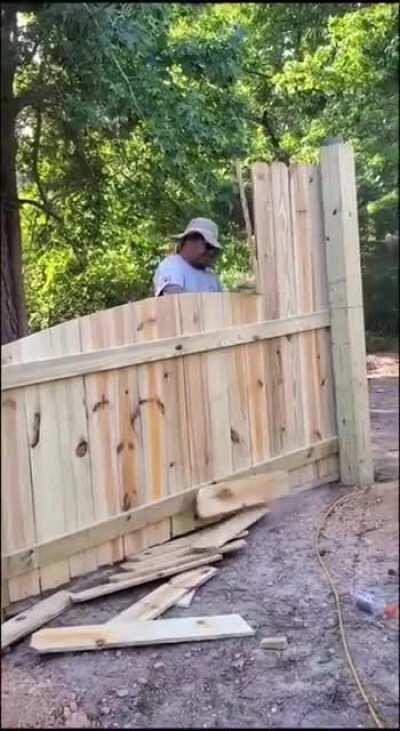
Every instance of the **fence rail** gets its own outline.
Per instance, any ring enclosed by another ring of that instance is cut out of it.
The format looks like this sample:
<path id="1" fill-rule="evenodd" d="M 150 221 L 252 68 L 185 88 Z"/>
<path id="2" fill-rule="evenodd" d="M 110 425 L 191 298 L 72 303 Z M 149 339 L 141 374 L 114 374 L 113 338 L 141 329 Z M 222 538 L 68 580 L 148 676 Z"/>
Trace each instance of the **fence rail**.
<path id="1" fill-rule="evenodd" d="M 325 328 L 330 325 L 330 311 L 325 311 L 285 319 L 265 321 L 258 323 L 226 328 L 214 331 L 155 340 L 145 344 L 135 344 L 55 357 L 13 365 L 2 365 L 1 391 L 5 391 L 25 386 L 100 372 L 114 370 L 125 367 L 229 348 L 253 342 Z"/>

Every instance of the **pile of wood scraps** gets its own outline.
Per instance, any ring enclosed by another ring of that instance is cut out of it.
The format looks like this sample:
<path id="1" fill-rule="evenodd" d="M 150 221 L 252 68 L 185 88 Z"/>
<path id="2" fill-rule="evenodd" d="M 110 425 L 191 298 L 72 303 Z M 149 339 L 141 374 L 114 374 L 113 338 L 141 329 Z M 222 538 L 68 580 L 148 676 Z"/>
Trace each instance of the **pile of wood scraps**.
<path id="1" fill-rule="evenodd" d="M 254 631 L 241 616 L 234 614 L 188 618 L 160 619 L 153 621 L 173 606 L 189 607 L 198 588 L 219 572 L 212 564 L 220 562 L 225 556 L 245 548 L 248 528 L 268 512 L 273 501 L 290 493 L 288 472 L 280 471 L 221 483 L 201 488 L 196 497 L 198 518 L 220 518 L 217 523 L 145 550 L 120 563 L 115 571 L 110 574 L 107 582 L 79 592 L 61 591 L 35 605 L 29 610 L 2 624 L 2 650 L 33 631 L 31 646 L 40 653 L 92 650 L 150 644 L 206 640 L 255 635 Z M 42 629 L 34 632 L 74 603 L 79 603 L 160 580 L 164 578 L 168 580 L 104 624 Z"/>

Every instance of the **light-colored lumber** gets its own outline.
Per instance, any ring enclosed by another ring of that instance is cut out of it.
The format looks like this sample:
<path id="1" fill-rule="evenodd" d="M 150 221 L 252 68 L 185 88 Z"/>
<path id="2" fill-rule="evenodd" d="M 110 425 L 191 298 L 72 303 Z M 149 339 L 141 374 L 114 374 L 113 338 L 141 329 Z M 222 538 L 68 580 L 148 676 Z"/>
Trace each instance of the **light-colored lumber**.
<path id="1" fill-rule="evenodd" d="M 218 552 L 222 554 L 222 555 L 226 555 L 237 551 L 243 548 L 247 545 L 246 541 L 241 539 L 242 540 L 237 540 L 231 541 L 222 546 L 218 548 Z M 196 549 L 199 550 L 204 550 L 202 549 Z"/>
<path id="2" fill-rule="evenodd" d="M 110 576 L 110 580 L 125 580 L 128 576 L 138 576 L 153 571 L 157 571 L 166 568 L 178 567 L 192 561 L 197 560 L 201 557 L 207 558 L 211 551 L 204 548 L 196 548 L 183 555 L 169 554 L 165 557 L 157 557 L 157 559 L 141 562 L 126 562 L 120 566 L 125 570 Z M 225 554 L 232 553 L 245 547 L 246 543 L 243 539 L 237 541 L 233 541 L 218 549 L 218 553 Z"/>
<path id="3" fill-rule="evenodd" d="M 174 605 L 178 605 L 180 600 L 187 594 L 192 592 L 187 588 L 191 586 L 198 588 L 217 573 L 218 569 L 211 567 L 207 567 L 187 572 L 184 574 L 178 574 L 175 578 L 181 577 L 181 585 L 174 584 L 170 581 L 162 585 L 136 602 L 125 610 L 117 615 L 107 622 L 108 625 L 135 620 L 147 621 L 159 616 L 165 611 Z"/>
<path id="4" fill-rule="evenodd" d="M 1 390 L 5 391 L 14 388 L 95 373 L 113 370 L 129 366 L 165 360 L 191 354 L 218 350 L 258 340 L 273 338 L 284 335 L 307 331 L 329 326 L 330 322 L 329 312 L 322 312 L 311 315 L 289 318 L 272 322 L 267 321 L 229 328 L 224 328 L 211 332 L 202 332 L 195 336 L 187 335 L 151 341 L 144 344 L 137 343 L 120 346 L 101 348 L 91 351 L 21 363 L 2 366 Z"/>
<path id="5" fill-rule="evenodd" d="M 196 592 L 196 589 L 194 589 L 188 592 L 187 592 L 176 602 L 176 606 L 180 608 L 188 608 L 191 604 L 193 600 L 194 596 Z"/>
<path id="6" fill-rule="evenodd" d="M 265 343 L 259 341 L 249 344 L 245 349 L 245 361 L 244 365 L 247 388 L 248 415 L 249 427 L 251 462 L 254 464 L 268 460 L 272 457 L 270 428 L 271 414 L 271 407 L 268 392 L 268 382 L 265 376 Z M 264 299 L 259 297 L 246 297 L 242 302 L 242 319 L 260 321 L 264 320 Z"/>
<path id="7" fill-rule="evenodd" d="M 206 374 L 207 391 L 206 395 L 210 418 L 209 451 L 209 459 L 211 467 L 211 477 L 215 480 L 221 480 L 225 475 L 233 473 L 230 408 L 227 373 L 229 356 L 226 350 L 220 349 L 203 354 L 202 358 Z M 215 331 L 225 327 L 223 306 L 224 293 L 216 293 L 211 297 L 205 293 L 201 294 L 204 329 Z M 226 307 L 230 306 L 226 302 Z"/>
<path id="8" fill-rule="evenodd" d="M 1 408 L 1 556 L 16 551 L 36 542 L 32 494 L 32 480 L 29 456 L 29 437 L 26 426 L 25 400 L 23 391 L 12 390 L 2 396 Z M 2 573 L 2 607 L 7 606 L 10 601 L 17 601 L 29 596 L 38 594 L 40 590 L 38 570 L 28 575 L 5 581 L 6 576 Z M 12 362 L 20 358 L 20 342 L 15 342 L 1 348 L 2 359 Z M 8 358 L 4 355 L 8 350 Z"/>
<path id="9" fill-rule="evenodd" d="M 153 556 L 151 554 L 139 560 L 129 560 L 119 565 L 119 567 L 125 571 L 143 571 L 144 569 L 161 568 L 175 561 L 178 562 L 186 562 L 193 552 L 190 546 L 184 546 L 173 551 L 167 551 L 164 553 L 160 553 Z M 197 554 L 195 558 L 199 558 Z"/>
<path id="10" fill-rule="evenodd" d="M 138 507 L 83 529 L 78 530 L 47 542 L 12 553 L 2 559 L 3 578 L 20 575 L 96 546 L 100 545 L 108 540 L 131 533 L 157 521 L 194 507 L 196 495 L 199 487 L 194 487 L 145 506 Z M 244 473 L 249 474 L 257 474 L 283 468 L 289 470 L 335 455 L 337 451 L 337 438 L 335 437 L 280 456 L 254 466 Z M 236 531 L 231 537 L 235 537 L 237 533 L 247 527 L 239 522 Z M 243 473 L 229 476 L 233 479 L 244 477 Z M 220 523 L 213 527 L 204 530 L 217 530 Z M 196 540 L 192 545 L 199 545 Z M 224 542 L 230 540 L 229 535 Z M 190 538 L 184 535 L 185 540 Z"/>
<path id="11" fill-rule="evenodd" d="M 256 475 L 232 482 L 221 482 L 217 485 L 201 488 L 198 492 L 196 498 L 196 509 L 200 517 L 205 518 L 235 512 L 241 509 L 270 502 L 289 494 L 290 489 L 287 471 L 280 470 L 266 475 Z"/>
<path id="12" fill-rule="evenodd" d="M 190 569 L 206 565 L 210 563 L 214 563 L 222 559 L 222 554 L 212 554 L 212 555 L 189 562 L 180 566 L 156 571 L 129 578 L 124 581 L 117 581 L 104 584 L 76 593 L 71 593 L 71 598 L 73 602 L 78 603 L 83 601 L 87 601 L 122 590 L 152 582 Z"/>
<path id="13" fill-rule="evenodd" d="M 142 567 L 138 569 L 136 565 L 134 571 L 130 571 L 118 572 L 109 576 L 109 582 L 124 582 L 129 579 L 151 576 L 166 571 L 171 571 L 175 573 L 200 564 L 196 563 L 200 560 L 202 562 L 200 565 L 211 563 L 222 556 L 222 553 L 215 550 L 213 552 L 209 551 L 200 555 L 195 553 L 189 555 L 180 559 L 169 561 L 164 564 L 150 568 Z"/>
<path id="14" fill-rule="evenodd" d="M 254 635 L 254 631 L 240 615 L 231 614 L 190 618 L 168 619 L 154 620 L 150 622 L 135 621 L 129 624 L 101 625 L 91 625 L 40 630 L 34 634 L 31 640 L 31 647 L 41 653 L 93 650 L 97 650 L 106 648 L 136 646 L 151 644 L 174 643 L 250 636 Z"/>
<path id="15" fill-rule="evenodd" d="M 366 355 L 357 204 L 354 158 L 351 144 L 337 143 L 321 147 L 321 169 L 329 293 L 329 302 L 332 319 L 331 337 L 340 451 L 340 470 L 342 484 L 372 484 L 373 474 L 366 363 Z"/>
<path id="16" fill-rule="evenodd" d="M 62 534 L 76 530 L 95 519 L 94 515 L 89 452 L 87 447 L 88 439 L 83 378 L 78 376 L 66 383 L 60 382 L 49 383 L 25 389 L 25 403 L 27 426 L 30 443 L 30 461 L 32 478 L 33 511 L 36 533 L 36 540 L 40 542 L 53 539 Z M 22 355 L 25 361 L 30 356 L 37 365 L 42 357 L 58 357 L 80 351 L 79 321 L 67 322 L 61 330 L 48 329 L 20 341 Z M 41 591 L 65 584 L 72 577 L 95 569 L 98 565 L 89 553 L 69 559 L 58 560 L 40 570 Z"/>
<path id="17" fill-rule="evenodd" d="M 317 225 L 322 221 L 321 205 L 311 205 L 315 197 L 310 193 L 319 184 L 316 166 L 298 165 L 290 165 L 289 172 L 294 254 L 293 267 L 295 274 L 297 314 L 304 314 L 317 310 L 316 296 L 319 296 L 315 286 L 316 264 L 323 245 Z M 297 369 L 300 379 L 299 398 L 296 403 L 301 406 L 298 412 L 298 438 L 308 443 L 316 441 L 322 437 L 320 391 L 318 361 L 319 355 L 314 331 L 300 335 L 298 339 L 298 362 Z M 308 482 L 316 477 L 315 464 L 302 468 L 302 479 Z"/>
<path id="18" fill-rule="evenodd" d="M 5 622 L 1 626 L 1 644 L 2 650 L 38 628 L 63 612 L 71 603 L 70 594 L 66 591 L 60 591 L 37 603 L 33 607 Z"/>
<path id="19" fill-rule="evenodd" d="M 237 533 L 253 524 L 269 512 L 267 507 L 263 506 L 261 507 L 255 507 L 244 510 L 215 527 L 208 529 L 198 540 L 193 543 L 193 547 L 200 548 L 218 548 L 222 546 L 237 535 Z"/>
<path id="20" fill-rule="evenodd" d="M 115 573 L 108 578 L 112 581 L 119 580 L 125 580 L 130 577 L 145 575 L 152 572 L 157 572 L 164 569 L 173 568 L 179 569 L 180 566 L 188 564 L 189 562 L 196 561 L 201 557 L 208 558 L 210 554 L 203 551 L 201 555 L 192 551 L 188 554 L 177 557 L 173 554 L 164 558 L 160 558 L 138 563 L 133 563 L 127 562 L 122 565 L 124 571 Z"/>
<path id="21" fill-rule="evenodd" d="M 264 649 L 277 650 L 282 650 L 286 649 L 288 645 L 287 638 L 284 636 L 277 637 L 271 637 L 263 638 L 260 643 L 260 647 Z"/>
<path id="22" fill-rule="evenodd" d="M 249 401 L 247 371 L 247 358 L 249 347 L 253 348 L 254 344 L 232 348 L 226 351 L 226 378 L 228 387 L 230 422 L 230 433 L 233 469 L 240 470 L 251 466 L 252 461 L 249 410 Z M 223 298 L 224 320 L 225 326 L 230 327 L 242 324 L 247 324 L 257 320 L 255 313 L 259 297 L 252 295 L 240 295 L 229 299 Z"/>

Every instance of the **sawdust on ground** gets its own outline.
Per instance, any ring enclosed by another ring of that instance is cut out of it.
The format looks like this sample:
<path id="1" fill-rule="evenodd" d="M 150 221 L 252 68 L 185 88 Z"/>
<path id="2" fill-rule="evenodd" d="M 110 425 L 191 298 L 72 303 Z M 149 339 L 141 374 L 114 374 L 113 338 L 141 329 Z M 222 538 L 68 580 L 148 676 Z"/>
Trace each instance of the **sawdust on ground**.
<path id="1" fill-rule="evenodd" d="M 164 616 L 194 616 L 239 612 L 256 630 L 255 637 L 210 642 L 46 656 L 37 656 L 29 646 L 29 637 L 10 649 L 2 661 L 2 728 L 171 728 L 371 728 L 371 718 L 348 672 L 338 631 L 333 597 L 316 560 L 313 544 L 317 518 L 345 489 L 331 484 L 298 496 L 284 509 L 265 517 L 250 530 L 245 550 L 221 560 L 218 574 L 198 591 L 189 609 L 172 608 Z M 389 727 L 395 727 L 398 716 L 398 623 L 365 614 L 355 607 L 354 592 L 371 590 L 388 600 L 398 597 L 399 579 L 398 544 L 398 487 L 384 483 L 398 478 L 398 356 L 384 356 L 368 364 L 373 448 L 376 479 L 383 482 L 332 515 L 323 538 L 324 556 L 334 575 L 341 595 L 349 645 L 363 681 L 367 684 Z M 155 584 L 74 606 L 48 626 L 104 622 L 154 588 Z M 259 648 L 262 636 L 287 635 L 289 648 L 280 654 Z M 84 587 L 87 577 L 73 582 L 73 588 Z"/>

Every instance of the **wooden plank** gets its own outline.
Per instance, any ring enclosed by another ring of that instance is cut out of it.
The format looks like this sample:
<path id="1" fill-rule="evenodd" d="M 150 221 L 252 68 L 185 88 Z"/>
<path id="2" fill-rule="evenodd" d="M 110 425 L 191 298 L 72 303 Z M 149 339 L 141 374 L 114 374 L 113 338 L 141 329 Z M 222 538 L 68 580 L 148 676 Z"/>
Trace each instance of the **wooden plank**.
<path id="1" fill-rule="evenodd" d="M 86 449 L 81 452 L 79 445 L 88 443 L 87 426 L 82 378 L 72 378 L 67 388 L 66 383 L 57 382 L 27 387 L 25 391 L 25 401 L 27 426 L 30 442 L 30 458 L 32 478 L 33 502 L 37 541 L 42 542 L 79 528 L 77 517 L 79 509 L 78 497 L 82 483 L 82 498 L 84 518 L 88 523 L 94 519 L 89 459 Z M 55 334 L 52 328 L 20 340 L 21 354 L 25 361 L 29 357 L 37 359 L 36 364 L 44 357 L 59 356 L 64 352 L 79 353 L 80 343 L 78 322 L 65 323 L 62 338 L 58 329 Z M 96 564 L 84 556 L 71 564 L 68 560 L 61 560 L 40 570 L 40 583 L 42 591 L 68 583 L 72 573 L 78 574 L 96 568 Z"/>
<path id="2" fill-rule="evenodd" d="M 130 624 L 110 624 L 56 628 L 41 630 L 33 635 L 31 642 L 31 647 L 41 653 L 73 651 L 96 650 L 107 648 L 196 641 L 250 636 L 254 635 L 254 630 L 237 614 L 187 618 L 154 620 L 150 622 L 135 621 Z"/>
<path id="3" fill-rule="evenodd" d="M 95 520 L 104 519 L 122 511 L 122 487 L 120 481 L 121 473 L 119 468 L 118 445 L 123 444 L 125 440 L 120 428 L 119 409 L 121 396 L 119 386 L 118 374 L 114 369 L 104 373 L 90 373 L 84 377 L 88 423 L 89 445 L 90 450 L 95 514 Z M 94 313 L 80 319 L 80 326 L 83 357 L 90 357 L 92 352 L 99 348 L 111 348 L 123 342 L 124 334 L 120 308 L 103 312 Z M 118 538 L 97 547 L 96 556 L 99 567 L 120 560 L 124 557 L 122 539 Z"/>
<path id="4" fill-rule="evenodd" d="M 176 602 L 176 606 L 180 608 L 188 608 L 191 604 L 196 593 L 195 589 L 192 590 L 188 592 L 187 592 Z"/>
<path id="5" fill-rule="evenodd" d="M 245 548 L 247 544 L 245 540 L 242 539 L 238 540 L 233 540 L 218 548 L 218 552 L 222 554 L 223 556 L 237 551 Z M 198 548 L 196 550 L 202 550 L 204 549 Z"/>
<path id="6" fill-rule="evenodd" d="M 164 557 L 160 556 L 141 562 L 126 562 L 121 565 L 123 572 L 119 572 L 111 576 L 108 580 L 126 580 L 130 576 L 138 576 L 153 571 L 171 567 L 177 567 L 181 565 L 200 558 L 202 554 L 206 557 L 212 552 L 208 549 L 197 548 L 193 549 L 183 549 L 182 553 L 171 552 Z M 217 551 L 222 554 L 231 553 L 244 547 L 246 543 L 243 539 L 228 543 Z"/>
<path id="7" fill-rule="evenodd" d="M 294 267 L 296 282 L 297 304 L 297 314 L 311 313 L 316 310 L 316 298 L 319 294 L 316 289 L 315 266 L 321 246 L 321 242 L 317 235 L 315 219 L 321 221 L 321 212 L 318 206 L 311 207 L 310 189 L 315 186 L 316 170 L 315 166 L 293 165 L 289 167 L 294 254 Z M 299 422 L 299 443 L 311 443 L 321 439 L 321 414 L 318 366 L 317 342 L 314 331 L 298 336 L 299 359 L 298 368 L 301 386 L 300 392 L 301 418 Z M 316 465 L 310 465 L 302 470 L 303 479 L 308 482 L 316 477 Z"/>
<path id="8" fill-rule="evenodd" d="M 260 364 L 259 356 L 262 351 L 262 346 L 257 343 L 253 343 L 228 350 L 226 355 L 228 363 L 227 372 L 227 378 L 229 390 L 229 408 L 230 412 L 233 468 L 237 470 L 243 469 L 255 462 L 261 461 L 269 456 L 268 447 L 268 440 L 263 432 L 263 428 L 267 423 L 267 408 L 264 400 L 265 394 L 265 388 L 260 387 L 257 370 Z M 248 324 L 259 320 L 262 306 L 262 297 L 253 295 L 232 296 L 229 309 L 224 305 L 225 325 L 230 326 L 241 324 Z"/>
<path id="9" fill-rule="evenodd" d="M 41 601 L 26 611 L 1 624 L 1 648 L 3 649 L 14 643 L 25 636 L 60 614 L 71 605 L 71 601 L 69 593 L 65 591 L 60 591 Z"/>
<path id="10" fill-rule="evenodd" d="M 114 617 L 106 623 L 107 625 L 136 620 L 147 621 L 159 616 L 168 609 L 177 604 L 189 591 L 188 586 L 190 586 L 198 588 L 215 575 L 219 570 L 211 566 L 181 574 L 174 578 L 181 577 L 181 585 L 173 585 L 172 580 L 162 585 Z M 192 591 L 196 591 L 193 587 Z"/>
<path id="11" fill-rule="evenodd" d="M 26 420 L 24 391 L 12 390 L 2 396 L 1 409 L 1 540 L 1 552 L 2 556 L 36 543 L 37 539 L 34 521 L 33 503 L 28 434 Z M 10 601 L 17 601 L 40 592 L 39 574 L 37 570 L 31 573 L 6 582 L 4 573 L 2 577 L 2 607 L 7 605 Z M 19 360 L 21 356 L 19 343 L 12 343 L 2 347 L 1 358 L 10 363 Z"/>
<path id="12" fill-rule="evenodd" d="M 18 551 L 2 558 L 3 577 L 8 578 L 26 573 L 40 567 L 47 566 L 55 561 L 94 547 L 116 537 L 125 535 L 165 518 L 194 507 L 197 492 L 200 486 L 196 486 L 175 495 L 170 496 L 154 503 L 136 508 L 88 527 L 47 542 Z M 249 469 L 229 476 L 233 479 L 255 474 L 281 469 L 291 470 L 337 454 L 337 439 L 336 437 L 275 458 L 264 463 L 256 465 Z M 246 525 L 236 531 L 242 531 Z M 184 536 L 186 541 L 190 536 Z"/>
<path id="13" fill-rule="evenodd" d="M 178 568 L 182 565 L 185 565 L 189 562 L 195 561 L 202 557 L 209 557 L 209 553 L 204 551 L 202 556 L 191 551 L 187 554 L 178 556 L 174 553 L 168 555 L 164 557 L 159 557 L 138 563 L 126 562 L 120 566 L 124 571 L 115 573 L 109 577 L 110 581 L 126 580 L 131 577 L 140 576 L 169 568 Z"/>
<path id="14" fill-rule="evenodd" d="M 147 573 L 137 577 L 129 578 L 125 581 L 119 581 L 96 586 L 94 588 L 85 590 L 78 593 L 71 593 L 72 601 L 78 603 L 91 600 L 99 597 L 154 581 L 191 569 L 206 565 L 209 563 L 213 563 L 222 559 L 222 554 L 210 554 L 203 558 L 188 562 L 178 567 L 169 568 Z"/>
<path id="15" fill-rule="evenodd" d="M 227 372 L 228 364 L 224 350 L 206 353 L 202 358 L 207 375 L 207 391 L 206 395 L 210 416 L 210 446 L 211 478 L 215 480 L 221 480 L 225 475 L 233 472 L 232 452 L 231 429 Z M 224 328 L 223 293 L 216 293 L 212 295 L 205 293 L 201 295 L 204 330 L 215 330 Z"/>
<path id="16" fill-rule="evenodd" d="M 268 512 L 268 508 L 263 506 L 246 509 L 242 511 L 233 517 L 226 520 L 222 523 L 205 531 L 201 537 L 193 542 L 193 547 L 200 548 L 218 548 L 232 539 L 241 531 L 247 528 L 261 518 Z"/>
<path id="17" fill-rule="evenodd" d="M 137 343 L 119 346 L 98 346 L 91 351 L 27 362 L 2 366 L 2 377 L 1 390 L 6 391 L 13 388 L 108 371 L 129 366 L 171 359 L 192 354 L 201 353 L 228 348 L 258 340 L 267 339 L 329 326 L 330 318 L 326 311 L 307 316 L 288 318 L 271 322 L 265 321 L 236 327 L 226 328 L 211 332 L 201 332 L 194 336 L 185 335 L 157 340 L 143 344 Z M 107 311 L 95 313 L 102 328 Z M 86 321 L 94 324 L 94 316 L 90 315 Z M 92 343 L 95 347 L 95 332 Z"/>
<path id="18" fill-rule="evenodd" d="M 269 375 L 266 379 L 266 372 L 264 346 L 263 342 L 255 342 L 245 347 L 245 378 L 247 385 L 248 413 L 250 438 L 251 460 L 253 465 L 269 459 L 272 453 L 271 446 L 271 432 L 269 427 L 272 421 L 272 402 L 270 398 L 270 388 Z M 264 298 L 258 297 L 245 297 L 242 302 L 243 320 L 253 320 L 258 321 L 264 319 Z"/>
<path id="19" fill-rule="evenodd" d="M 321 167 L 327 265 L 329 288 L 329 299 L 332 321 L 331 331 L 337 417 L 339 436 L 341 481 L 345 484 L 372 484 L 373 474 L 366 364 L 365 331 L 364 324 L 359 237 L 354 157 L 351 144 L 337 143 L 321 147 Z"/>
<path id="20" fill-rule="evenodd" d="M 176 358 L 166 363 L 154 362 L 138 366 L 140 401 L 141 406 L 146 482 L 146 503 L 182 490 L 190 485 L 189 445 L 185 403 L 183 365 L 182 358 Z M 180 327 L 177 297 L 168 297 L 161 307 L 158 298 L 135 304 L 138 323 L 136 334 L 137 340 L 156 341 L 162 336 L 169 338 L 178 335 Z M 158 526 L 151 527 L 146 531 L 151 537 L 151 543 L 159 542 L 170 535 L 170 521 L 167 519 Z"/>
<path id="21" fill-rule="evenodd" d="M 281 497 L 289 493 L 289 486 L 288 473 L 284 471 L 277 471 L 266 475 L 256 475 L 232 482 L 221 482 L 216 485 L 201 488 L 198 492 L 196 498 L 196 509 L 200 517 L 205 518 L 233 512 L 255 505 L 259 505 Z"/>

